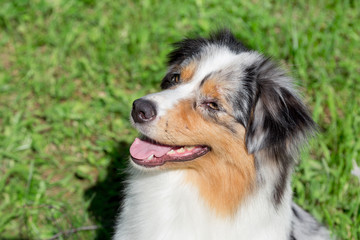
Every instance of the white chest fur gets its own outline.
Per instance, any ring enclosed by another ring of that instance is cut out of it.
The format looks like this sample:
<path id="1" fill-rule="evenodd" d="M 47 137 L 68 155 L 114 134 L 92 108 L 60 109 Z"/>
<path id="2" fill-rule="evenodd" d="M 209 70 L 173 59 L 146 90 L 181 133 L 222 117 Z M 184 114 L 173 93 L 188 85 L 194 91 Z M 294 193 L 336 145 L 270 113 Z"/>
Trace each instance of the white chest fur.
<path id="1" fill-rule="evenodd" d="M 284 202 L 289 202 L 289 204 L 284 204 L 275 209 L 272 204 L 266 185 L 243 202 L 234 216 L 226 218 L 217 216 L 215 212 L 209 208 L 194 186 L 184 181 L 184 174 L 180 171 L 169 171 L 167 172 L 155 172 L 134 174 L 130 179 L 122 211 L 115 230 L 114 240 L 185 240 L 210 240 L 214 239 L 239 240 L 283 240 L 288 239 L 291 223 L 290 190 L 286 191 Z"/>

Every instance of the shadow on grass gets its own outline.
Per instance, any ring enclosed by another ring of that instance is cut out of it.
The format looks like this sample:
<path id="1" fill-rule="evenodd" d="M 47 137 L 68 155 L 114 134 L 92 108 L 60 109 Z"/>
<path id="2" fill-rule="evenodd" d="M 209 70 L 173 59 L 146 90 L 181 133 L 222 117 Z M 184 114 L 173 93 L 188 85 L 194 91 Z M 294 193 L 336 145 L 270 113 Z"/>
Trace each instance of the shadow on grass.
<path id="1" fill-rule="evenodd" d="M 124 181 L 126 177 L 125 171 L 124 171 L 127 165 L 127 159 L 129 155 L 129 143 L 121 142 L 116 146 L 115 146 L 111 152 L 107 153 L 111 158 L 111 162 L 107 170 L 107 176 L 105 180 L 97 183 L 93 186 L 85 191 L 85 199 L 92 199 L 88 211 L 95 219 L 99 227 L 96 233 L 96 240 L 109 240 L 113 235 L 116 217 L 118 215 L 122 200 L 122 194 L 124 187 Z"/>

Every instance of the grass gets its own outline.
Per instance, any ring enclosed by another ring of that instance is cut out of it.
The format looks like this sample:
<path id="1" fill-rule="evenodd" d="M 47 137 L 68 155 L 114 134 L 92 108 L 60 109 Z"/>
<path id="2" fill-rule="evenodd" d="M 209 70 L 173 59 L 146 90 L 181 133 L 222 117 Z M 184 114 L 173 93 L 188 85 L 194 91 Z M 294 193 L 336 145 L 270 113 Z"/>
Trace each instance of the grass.
<path id="1" fill-rule="evenodd" d="M 165 71 L 165 60 L 172 43 L 187 35 L 204 35 L 221 26 L 228 27 L 249 46 L 275 58 L 291 71 L 302 87 L 307 102 L 320 129 L 319 135 L 311 141 L 309 149 L 305 150 L 293 180 L 294 199 L 328 226 L 339 239 L 360 239 L 360 180 L 350 174 L 353 159 L 360 165 L 360 96 L 360 30 L 357 23 L 360 18 L 360 7 L 358 1 L 255 1 L 200 0 L 192 1 L 165 1 L 145 0 L 141 1 L 83 0 L 1 0 L 0 5 L 0 239 L 48 239 L 67 230 L 87 226 L 99 226 L 96 230 L 81 231 L 67 236 L 63 234 L 59 239 L 108 239 L 111 234 L 113 221 L 120 204 L 123 174 L 121 170 L 126 164 L 129 146 L 136 134 L 128 120 L 131 102 L 142 95 L 159 90 L 158 85 Z"/>

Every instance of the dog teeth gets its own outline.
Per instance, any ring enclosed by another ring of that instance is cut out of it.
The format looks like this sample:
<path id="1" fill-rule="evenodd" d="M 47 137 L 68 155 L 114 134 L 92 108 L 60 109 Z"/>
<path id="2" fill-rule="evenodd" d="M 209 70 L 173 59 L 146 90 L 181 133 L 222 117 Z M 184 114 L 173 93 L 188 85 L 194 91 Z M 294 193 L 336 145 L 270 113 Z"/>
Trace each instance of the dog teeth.
<path id="1" fill-rule="evenodd" d="M 175 151 L 178 153 L 184 153 L 185 151 L 186 150 L 182 147 L 179 149 Z"/>
<path id="2" fill-rule="evenodd" d="M 152 155 L 148 157 L 147 160 L 152 160 L 154 157 L 154 155 Z"/>
<path id="3" fill-rule="evenodd" d="M 173 150 L 169 150 L 171 151 L 167 152 L 167 155 L 171 155 L 175 154 L 175 151 Z"/>
<path id="4" fill-rule="evenodd" d="M 193 147 L 185 147 L 186 150 L 189 151 L 193 150 L 195 148 Z"/>
<path id="5" fill-rule="evenodd" d="M 176 150 L 173 150 L 173 149 L 168 152 L 167 151 L 167 155 L 173 155 L 177 153 L 181 153 L 180 154 L 187 152 L 185 151 L 190 151 L 194 149 L 196 147 L 182 147 Z"/>

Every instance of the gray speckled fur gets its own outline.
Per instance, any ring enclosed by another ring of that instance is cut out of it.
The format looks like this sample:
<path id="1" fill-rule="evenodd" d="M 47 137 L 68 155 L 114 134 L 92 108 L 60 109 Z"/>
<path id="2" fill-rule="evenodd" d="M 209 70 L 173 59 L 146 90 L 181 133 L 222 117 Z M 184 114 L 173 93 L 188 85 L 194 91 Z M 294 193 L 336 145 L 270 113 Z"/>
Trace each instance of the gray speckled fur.
<path id="1" fill-rule="evenodd" d="M 309 213 L 305 211 L 296 204 L 294 202 L 292 205 L 293 214 L 292 227 L 292 231 L 290 239 L 293 240 L 321 240 L 330 239 L 329 235 L 329 231 L 323 226 L 316 221 Z"/>

